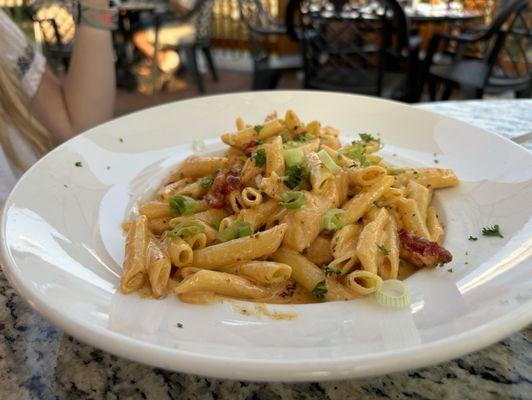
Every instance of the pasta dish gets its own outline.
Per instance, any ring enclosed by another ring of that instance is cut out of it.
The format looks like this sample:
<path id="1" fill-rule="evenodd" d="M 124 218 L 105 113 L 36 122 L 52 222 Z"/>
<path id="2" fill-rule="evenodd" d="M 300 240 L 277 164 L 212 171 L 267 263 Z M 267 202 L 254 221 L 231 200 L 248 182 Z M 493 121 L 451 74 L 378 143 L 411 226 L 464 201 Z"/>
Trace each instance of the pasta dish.
<path id="1" fill-rule="evenodd" d="M 260 125 L 249 125 L 237 117 L 235 132 L 222 134 L 221 139 L 228 147 L 223 155 L 215 156 L 192 155 L 185 159 L 166 179 L 152 200 L 139 205 L 137 216 L 122 224 L 126 231 L 125 258 L 120 288 L 123 293 L 139 292 L 157 299 L 173 293 L 184 302 L 201 303 L 218 296 L 268 303 L 306 303 L 355 299 L 380 290 L 385 282 L 400 280 L 420 268 L 437 266 L 453 260 L 450 252 L 443 248 L 444 230 L 436 209 L 431 203 L 434 190 L 458 185 L 458 179 L 452 170 L 437 168 L 397 168 L 385 162 L 377 153 L 382 146 L 379 138 L 369 134 L 360 134 L 360 139 L 346 144 L 341 143 L 338 130 L 314 120 L 304 124 L 291 109 L 281 119 L 274 112 Z"/>

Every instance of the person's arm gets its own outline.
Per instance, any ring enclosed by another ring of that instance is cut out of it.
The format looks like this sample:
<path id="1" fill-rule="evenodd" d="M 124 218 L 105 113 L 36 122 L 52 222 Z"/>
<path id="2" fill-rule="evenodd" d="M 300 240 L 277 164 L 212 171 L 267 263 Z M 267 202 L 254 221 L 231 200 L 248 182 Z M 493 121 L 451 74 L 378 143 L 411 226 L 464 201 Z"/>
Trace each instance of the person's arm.
<path id="1" fill-rule="evenodd" d="M 115 95 L 115 76 L 111 32 L 81 25 L 77 27 L 74 47 L 67 76 L 63 84 L 48 70 L 44 73 L 38 89 L 31 102 L 30 107 L 33 114 L 49 131 L 57 142 L 62 142 L 87 129 L 111 118 L 113 114 Z M 94 0 L 84 2 L 99 6 L 106 6 L 108 1 Z"/>

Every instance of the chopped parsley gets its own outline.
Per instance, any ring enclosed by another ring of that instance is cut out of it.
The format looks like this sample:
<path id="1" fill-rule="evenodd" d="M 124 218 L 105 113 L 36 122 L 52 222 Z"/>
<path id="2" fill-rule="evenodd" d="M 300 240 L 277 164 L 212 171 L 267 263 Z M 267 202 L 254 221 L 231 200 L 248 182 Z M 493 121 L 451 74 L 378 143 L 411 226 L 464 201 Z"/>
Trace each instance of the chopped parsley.
<path id="1" fill-rule="evenodd" d="M 177 323 L 176 327 L 177 325 L 177 328 L 183 328 L 183 324 L 181 323 Z"/>
<path id="2" fill-rule="evenodd" d="M 283 182 L 287 187 L 291 189 L 295 189 L 299 185 L 300 185 L 302 181 L 307 175 L 305 169 L 301 165 L 297 164 L 288 168 L 287 173 L 287 178 Z"/>
<path id="3" fill-rule="evenodd" d="M 313 289 L 312 292 L 317 298 L 323 299 L 325 295 L 328 291 L 325 280 L 322 280 L 317 283 Z"/>
<path id="4" fill-rule="evenodd" d="M 330 268 L 329 266 L 325 266 L 324 269 L 325 276 L 330 276 L 334 274 L 339 275 L 340 275 L 342 271 L 339 269 Z"/>
<path id="5" fill-rule="evenodd" d="M 490 227 L 486 227 L 482 228 L 482 234 L 483 236 L 492 237 L 498 237 L 503 238 L 503 236 L 500 231 L 500 226 L 497 224 L 493 225 L 495 226 Z"/>
<path id="6" fill-rule="evenodd" d="M 260 145 L 264 144 L 264 140 L 263 139 L 259 139 L 257 142 L 258 145 Z"/>
<path id="7" fill-rule="evenodd" d="M 375 141 L 379 141 L 379 139 L 377 139 L 373 136 L 370 134 L 364 133 L 359 134 L 359 135 L 362 141 L 367 142 Z"/>
<path id="8" fill-rule="evenodd" d="M 204 177 L 201 182 L 200 184 L 202 188 L 208 189 L 212 186 L 213 182 L 213 179 L 210 177 Z"/>
<path id="9" fill-rule="evenodd" d="M 382 245 L 377 245 L 378 248 L 382 254 L 387 255 L 390 253 L 390 250 L 384 246 Z"/>
<path id="10" fill-rule="evenodd" d="M 264 148 L 259 148 L 256 152 L 255 156 L 253 157 L 254 159 L 255 164 L 257 167 L 261 167 L 265 165 L 266 163 L 266 152 Z"/>
<path id="11" fill-rule="evenodd" d="M 82 167 L 83 165 L 81 161 L 77 161 L 75 164 L 76 167 Z"/>
<path id="12" fill-rule="evenodd" d="M 253 129 L 254 129 L 257 134 L 262 130 L 263 126 L 264 125 L 255 125 Z"/>

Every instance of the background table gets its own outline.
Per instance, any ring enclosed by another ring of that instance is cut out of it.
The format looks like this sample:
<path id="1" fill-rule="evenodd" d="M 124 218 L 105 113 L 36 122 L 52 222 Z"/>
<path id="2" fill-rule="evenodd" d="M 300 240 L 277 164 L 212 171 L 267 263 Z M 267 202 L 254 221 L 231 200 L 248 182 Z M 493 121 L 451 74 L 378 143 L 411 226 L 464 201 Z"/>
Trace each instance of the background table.
<path id="1" fill-rule="evenodd" d="M 208 379 L 153 368 L 125 360 L 81 343 L 50 325 L 27 305 L 8 284 L 2 272 L 0 272 L 0 400 L 46 399 L 197 399 L 309 399 L 377 399 L 381 398 L 402 399 L 530 399 L 532 395 L 532 326 L 482 351 L 437 366 L 373 378 L 347 381 L 302 384 L 256 383 Z M 419 107 L 462 119 L 509 137 L 532 130 L 532 100 L 504 100 L 500 101 L 430 103 Z"/>

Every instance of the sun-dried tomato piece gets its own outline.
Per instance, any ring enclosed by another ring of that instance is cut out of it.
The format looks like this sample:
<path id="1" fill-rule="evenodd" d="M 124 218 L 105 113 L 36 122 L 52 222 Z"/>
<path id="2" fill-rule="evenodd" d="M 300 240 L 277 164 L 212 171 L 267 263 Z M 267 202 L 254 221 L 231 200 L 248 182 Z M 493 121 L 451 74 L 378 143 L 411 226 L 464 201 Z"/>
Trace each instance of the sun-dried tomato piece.
<path id="1" fill-rule="evenodd" d="M 432 267 L 452 261 L 452 254 L 438 243 L 421 238 L 406 230 L 402 230 L 399 234 L 400 242 L 401 240 L 400 257 L 403 259 L 418 267 Z"/>
<path id="2" fill-rule="evenodd" d="M 218 209 L 223 208 L 225 201 L 225 196 L 233 191 L 239 191 L 241 188 L 241 176 L 240 171 L 233 169 L 228 170 L 219 170 L 209 190 L 205 196 L 205 199 L 209 207 Z"/>

